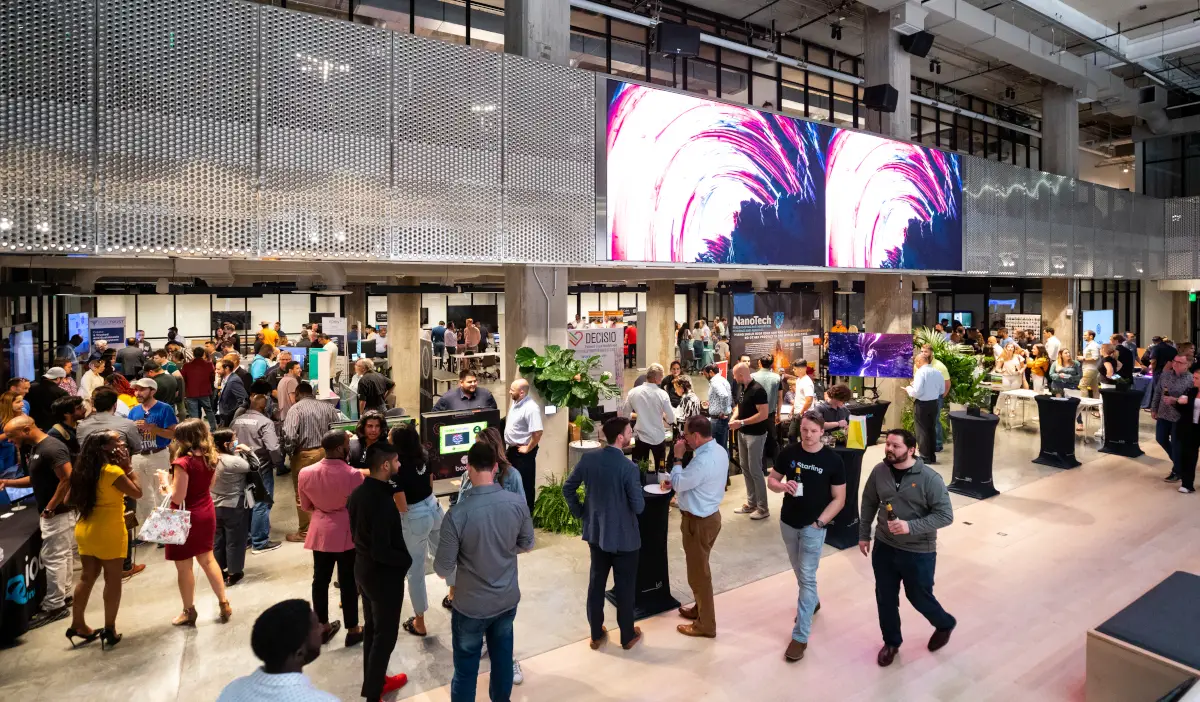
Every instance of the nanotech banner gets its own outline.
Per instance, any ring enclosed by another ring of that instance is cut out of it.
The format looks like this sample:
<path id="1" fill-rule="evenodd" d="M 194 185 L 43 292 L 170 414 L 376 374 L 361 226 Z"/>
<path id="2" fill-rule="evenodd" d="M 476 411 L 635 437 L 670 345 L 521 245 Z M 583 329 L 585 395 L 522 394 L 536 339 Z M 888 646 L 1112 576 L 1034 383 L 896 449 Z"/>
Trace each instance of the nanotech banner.
<path id="1" fill-rule="evenodd" d="M 732 358 L 736 360 L 742 354 L 748 354 L 752 360 L 752 370 L 757 370 L 757 359 L 769 354 L 774 357 L 776 371 L 789 369 L 793 359 L 804 357 L 806 346 L 811 346 L 813 337 L 820 333 L 819 295 L 812 293 L 790 293 L 741 293 L 733 295 L 733 314 L 730 320 L 730 349 Z"/>
<path id="2" fill-rule="evenodd" d="M 599 372 L 609 371 L 612 375 L 613 382 L 620 386 L 623 372 L 624 326 L 608 328 L 567 330 L 567 348 L 575 351 L 575 359 L 586 359 L 592 356 L 600 356 L 600 362 Z M 617 407 L 619 397 L 602 401 L 601 405 L 607 411 L 614 411 Z"/>

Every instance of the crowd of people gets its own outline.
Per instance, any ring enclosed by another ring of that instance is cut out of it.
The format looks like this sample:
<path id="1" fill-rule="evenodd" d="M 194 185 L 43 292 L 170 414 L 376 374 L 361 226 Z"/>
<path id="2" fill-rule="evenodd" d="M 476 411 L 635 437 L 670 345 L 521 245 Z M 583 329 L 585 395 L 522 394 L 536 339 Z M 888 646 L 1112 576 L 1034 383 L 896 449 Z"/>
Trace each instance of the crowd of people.
<path id="1" fill-rule="evenodd" d="M 234 611 L 227 592 L 246 577 L 246 552 L 261 554 L 283 546 L 270 538 L 275 478 L 293 476 L 298 529 L 284 538 L 312 552 L 311 602 L 290 599 L 267 609 L 256 620 L 250 642 L 263 667 L 228 684 L 220 700 L 329 699 L 301 671 L 345 628 L 343 644 L 363 648 L 362 696 L 372 701 L 405 685 L 405 674 L 389 674 L 389 661 L 400 632 L 422 638 L 429 634 L 425 564 L 447 581 L 454 663 L 451 700 L 474 700 L 480 658 L 491 658 L 490 699 L 507 700 L 524 675 L 513 655 L 515 613 L 521 598 L 516 560 L 535 544 L 531 513 L 543 416 L 523 379 L 512 382 L 505 430 L 488 429 L 471 445 L 457 499 L 447 512 L 437 500 L 424 447 L 413 425 L 388 427 L 391 384 L 364 358 L 354 364 L 360 417 L 353 433 L 329 428 L 344 417 L 333 404 L 317 399 L 298 362 L 279 347 L 289 343 L 278 323 L 262 322 L 250 358 L 241 357 L 238 332 L 226 324 L 208 341 L 185 350 L 171 334 L 165 348 L 146 350 L 139 332 L 120 350 L 94 348 L 80 377 L 64 352 L 36 383 L 14 378 L 0 398 L 0 460 L 21 466 L 22 477 L 0 478 L 0 487 L 32 487 L 39 512 L 47 590 L 34 627 L 71 616 L 66 634 L 74 648 L 99 639 L 106 649 L 122 640 L 116 624 L 123 582 L 146 568 L 136 561 L 136 530 L 160 505 L 189 512 L 191 525 L 185 543 L 165 545 L 163 556 L 175 563 L 181 608 L 172 625 L 197 626 L 194 566 L 198 564 L 215 597 L 218 621 L 228 622 Z M 620 646 L 628 651 L 643 640 L 633 614 L 643 496 L 638 462 L 665 473 L 680 513 L 687 579 L 695 604 L 679 608 L 679 634 L 712 639 L 718 632 L 709 560 L 722 528 L 721 507 L 735 451 L 747 498 L 732 514 L 760 523 L 771 518 L 767 491 L 781 494 L 780 537 L 797 581 L 795 620 L 782 656 L 792 662 L 804 658 L 819 602 L 816 576 L 827 526 L 847 503 L 846 473 L 830 437 L 848 426 L 851 389 L 835 382 L 822 392 L 803 358 L 777 371 L 774 356 L 729 358 L 724 319 L 677 326 L 679 361 L 651 363 L 601 429 L 606 446 L 584 456 L 561 487 L 569 509 L 581 521 L 592 561 L 586 609 L 592 650 L 605 646 L 604 594 L 612 573 Z M 937 531 L 954 521 L 944 480 L 931 467 L 942 448 L 940 414 L 951 385 L 948 371 L 927 345 L 916 352 L 911 386 L 916 432 L 888 430 L 882 460 L 865 478 L 859 516 L 859 549 L 871 561 L 882 641 L 876 661 L 890 666 L 902 645 L 899 589 L 933 627 L 928 650 L 945 647 L 957 622 L 933 596 Z M 1131 377 L 1137 346 L 1132 334 L 1098 345 L 1089 331 L 1081 365 L 1047 327 L 1040 341 L 1002 329 L 988 340 L 1005 387 L 1085 389 Z M 1141 360 L 1155 376 L 1146 401 L 1181 493 L 1192 493 L 1200 440 L 1200 368 L 1191 345 L 1157 338 Z M 496 408 L 496 400 L 469 368 L 433 409 Z M 467 320 L 466 328 L 434 327 L 435 352 L 487 346 L 488 332 Z M 92 588 L 103 576 L 104 626 L 89 627 L 85 615 Z M 335 343 L 313 325 L 292 345 Z M 337 573 L 341 620 L 330 614 L 329 587 Z M 708 395 L 701 400 L 689 372 L 707 378 Z M 84 569 L 73 585 L 72 552 L 77 548 Z M 944 332 L 950 340 L 976 338 L 960 327 Z M 406 586 L 414 616 L 400 621 Z M 727 378 L 715 360 L 730 360 Z"/>

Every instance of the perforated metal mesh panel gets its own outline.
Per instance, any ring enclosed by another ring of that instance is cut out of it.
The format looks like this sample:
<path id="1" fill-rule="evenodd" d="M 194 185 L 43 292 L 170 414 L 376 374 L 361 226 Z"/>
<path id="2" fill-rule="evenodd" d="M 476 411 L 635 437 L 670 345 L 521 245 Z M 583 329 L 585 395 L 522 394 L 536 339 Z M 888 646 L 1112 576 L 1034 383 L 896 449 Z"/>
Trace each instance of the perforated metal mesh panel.
<path id="1" fill-rule="evenodd" d="M 320 18 L 309 14 L 268 7 L 261 8 L 262 134 L 261 249 L 264 256 L 312 256 L 325 258 L 382 256 L 389 216 L 391 33 L 386 30 Z"/>
<path id="2" fill-rule="evenodd" d="M 392 38 L 395 55 L 395 83 L 392 97 L 395 114 L 395 199 L 393 232 L 388 238 L 387 254 L 395 258 L 456 261 L 472 260 L 493 261 L 503 260 L 502 156 L 502 120 L 501 54 L 398 33 Z"/>
<path id="3" fill-rule="evenodd" d="M 94 143 L 92 78 L 95 69 L 93 0 L 11 0 L 0 5 L 0 131 L 0 253 L 91 252 L 95 244 L 91 212 L 91 174 L 89 160 Z"/>
<path id="4" fill-rule="evenodd" d="M 98 235 L 100 252 L 165 252 L 187 255 L 246 255 L 256 253 L 254 204 L 256 7 L 232 0 L 192 0 L 182 3 L 153 0 L 104 0 L 100 7 L 98 195 Z"/>
<path id="5" fill-rule="evenodd" d="M 1072 250 L 1073 234 L 1073 212 L 1076 183 L 1074 179 L 1046 174 L 1041 181 L 1048 185 L 1050 205 L 1048 209 L 1049 213 L 1048 275 L 1052 277 L 1068 277 L 1074 274 Z"/>
<path id="6" fill-rule="evenodd" d="M 1072 254 L 1073 276 L 1090 278 L 1094 276 L 1093 255 L 1095 242 L 1094 221 L 1094 184 L 1076 180 L 1074 190 L 1074 199 L 1072 221 Z"/>
<path id="7" fill-rule="evenodd" d="M 588 263 L 594 260 L 595 204 L 594 186 L 595 158 L 595 74 L 506 54 L 504 59 L 505 105 L 505 203 L 506 257 L 511 260 L 571 263 Z"/>
<path id="8" fill-rule="evenodd" d="M 1029 180 L 1022 170 L 1006 164 L 976 158 L 965 168 L 964 197 L 964 231 L 967 271 L 978 274 L 989 273 L 995 275 L 1020 275 L 1025 234 L 1026 202 L 1028 196 Z"/>
<path id="9" fill-rule="evenodd" d="M 1164 217 L 1165 209 L 1163 200 L 1144 195 L 1134 194 L 1132 221 L 1134 227 L 1141 226 L 1141 233 L 1143 257 L 1140 265 L 1135 267 L 1134 274 L 1150 278 L 1161 278 L 1164 274 L 1165 226 Z"/>
<path id="10" fill-rule="evenodd" d="M 1165 278 L 1191 278 L 1198 272 L 1196 261 L 1197 252 L 1200 248 L 1200 196 L 1167 200 L 1165 204 Z"/>

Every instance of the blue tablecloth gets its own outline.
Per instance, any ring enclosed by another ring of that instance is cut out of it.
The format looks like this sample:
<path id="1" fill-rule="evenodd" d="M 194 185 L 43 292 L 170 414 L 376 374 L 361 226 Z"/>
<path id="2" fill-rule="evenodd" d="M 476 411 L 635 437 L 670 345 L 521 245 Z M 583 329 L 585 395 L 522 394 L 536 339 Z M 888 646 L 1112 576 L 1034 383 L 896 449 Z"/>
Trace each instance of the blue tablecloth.
<path id="1" fill-rule="evenodd" d="M 1143 376 L 1135 375 L 1133 378 L 1133 389 L 1144 393 L 1146 389 L 1152 382 L 1153 378 L 1150 376 Z"/>

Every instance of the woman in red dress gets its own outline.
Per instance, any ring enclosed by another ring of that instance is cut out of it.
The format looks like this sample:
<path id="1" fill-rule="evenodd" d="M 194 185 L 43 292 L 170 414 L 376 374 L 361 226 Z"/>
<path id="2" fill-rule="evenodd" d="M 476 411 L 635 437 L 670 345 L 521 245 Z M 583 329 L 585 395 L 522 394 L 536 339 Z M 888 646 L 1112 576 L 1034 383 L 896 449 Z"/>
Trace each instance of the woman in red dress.
<path id="1" fill-rule="evenodd" d="M 175 562 L 184 611 L 171 622 L 177 626 L 194 626 L 197 619 L 197 612 L 194 606 L 195 580 L 193 566 L 193 559 L 199 563 L 220 603 L 219 621 L 227 622 L 233 613 L 227 599 L 222 573 L 213 553 L 216 517 L 210 490 L 218 460 L 218 454 L 207 424 L 198 418 L 178 423 L 169 451 L 172 459 L 170 478 L 163 470 L 159 472 L 162 493 L 171 495 L 171 506 L 175 509 L 186 509 L 190 514 L 190 529 L 186 542 L 180 545 L 167 544 L 165 551 L 166 560 Z"/>

